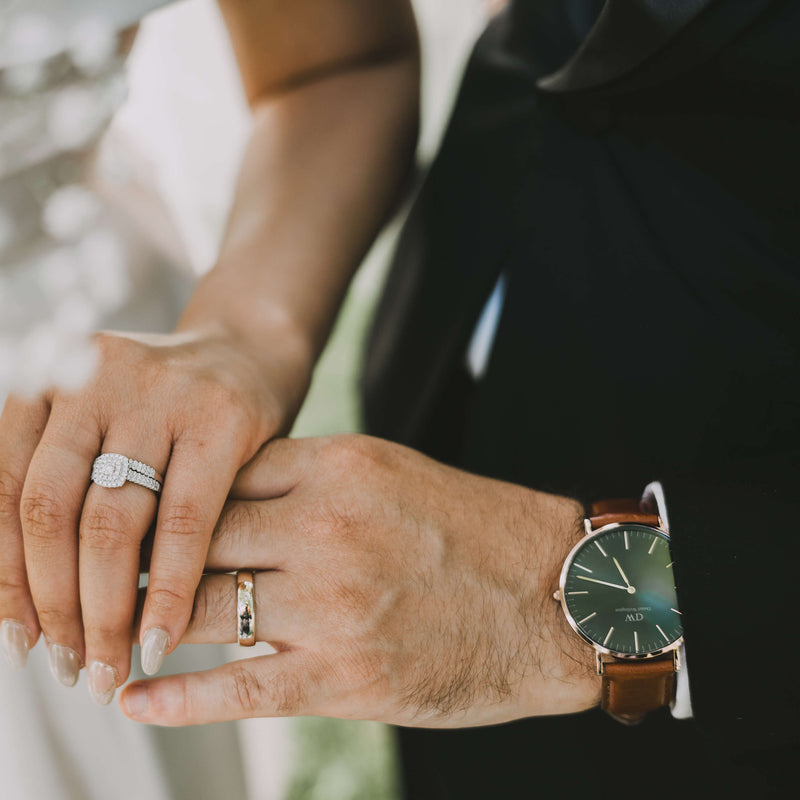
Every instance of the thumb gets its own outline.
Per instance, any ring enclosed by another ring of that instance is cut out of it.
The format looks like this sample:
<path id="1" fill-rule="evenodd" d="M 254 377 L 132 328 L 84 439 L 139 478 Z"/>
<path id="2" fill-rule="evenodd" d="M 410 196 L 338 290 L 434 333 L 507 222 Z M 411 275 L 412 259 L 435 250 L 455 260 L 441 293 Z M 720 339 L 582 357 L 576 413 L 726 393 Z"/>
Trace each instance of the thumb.
<path id="1" fill-rule="evenodd" d="M 308 706 L 310 683 L 308 670 L 304 669 L 299 651 L 286 651 L 227 664 L 210 670 L 134 682 L 128 685 L 120 695 L 120 705 L 126 716 L 135 721 L 164 726 L 187 726 L 248 718 L 305 715 L 312 713 Z"/>

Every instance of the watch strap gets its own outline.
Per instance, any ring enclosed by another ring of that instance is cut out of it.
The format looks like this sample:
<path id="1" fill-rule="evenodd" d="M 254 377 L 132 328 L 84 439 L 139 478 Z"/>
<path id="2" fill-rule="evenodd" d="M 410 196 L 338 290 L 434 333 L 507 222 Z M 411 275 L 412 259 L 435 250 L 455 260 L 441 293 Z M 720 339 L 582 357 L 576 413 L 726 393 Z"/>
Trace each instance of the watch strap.
<path id="1" fill-rule="evenodd" d="M 669 705 L 674 695 L 675 687 L 675 668 L 673 655 L 670 653 L 665 656 L 639 661 L 611 661 L 603 665 L 601 700 L 602 709 L 618 720 L 627 724 L 637 724 L 643 720 L 647 712 Z"/>
<path id="2" fill-rule="evenodd" d="M 610 659 L 602 664 L 601 708 L 617 720 L 627 724 L 637 724 L 643 720 L 647 712 L 670 705 L 675 692 L 675 661 L 671 652 L 664 656 L 639 660 Z M 616 523 L 637 523 L 660 528 L 661 521 L 658 515 L 644 508 L 641 502 L 632 498 L 597 501 L 590 507 L 589 520 L 593 529 Z"/>
<path id="3" fill-rule="evenodd" d="M 593 503 L 590 508 L 589 519 L 593 529 L 599 528 L 609 524 L 626 522 L 643 524 L 658 528 L 660 521 L 657 514 L 642 509 L 640 501 L 631 498 L 619 499 L 604 500 Z"/>

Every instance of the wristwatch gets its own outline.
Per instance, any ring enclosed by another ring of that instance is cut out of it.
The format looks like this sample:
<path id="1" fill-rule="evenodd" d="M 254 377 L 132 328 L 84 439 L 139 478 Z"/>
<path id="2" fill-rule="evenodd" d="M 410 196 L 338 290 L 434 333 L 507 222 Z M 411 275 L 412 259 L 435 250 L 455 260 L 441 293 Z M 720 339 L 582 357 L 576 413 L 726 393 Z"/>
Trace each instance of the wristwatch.
<path id="1" fill-rule="evenodd" d="M 560 602 L 569 624 L 580 637 L 595 649 L 598 675 L 602 676 L 601 707 L 617 720 L 629 724 L 641 722 L 648 712 L 673 703 L 683 632 L 674 581 L 668 530 L 648 498 L 639 499 L 605 500 L 592 504 L 585 522 L 586 534 L 574 547 L 566 559 L 554 598 Z"/>

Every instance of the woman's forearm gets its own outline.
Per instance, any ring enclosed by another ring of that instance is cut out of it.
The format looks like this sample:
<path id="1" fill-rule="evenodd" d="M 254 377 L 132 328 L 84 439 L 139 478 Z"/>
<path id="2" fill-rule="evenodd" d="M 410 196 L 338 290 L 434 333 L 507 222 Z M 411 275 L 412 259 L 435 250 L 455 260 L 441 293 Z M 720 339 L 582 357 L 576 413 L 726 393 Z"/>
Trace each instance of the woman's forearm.
<path id="1" fill-rule="evenodd" d="M 186 331 L 218 326 L 249 343 L 265 343 L 278 332 L 282 341 L 295 342 L 300 356 L 312 362 L 321 351 L 349 281 L 397 201 L 412 164 L 417 131 L 419 83 L 417 48 L 374 63 L 344 68 L 253 102 L 254 126 L 243 160 L 230 216 L 216 267 L 200 282 L 177 327 Z"/>

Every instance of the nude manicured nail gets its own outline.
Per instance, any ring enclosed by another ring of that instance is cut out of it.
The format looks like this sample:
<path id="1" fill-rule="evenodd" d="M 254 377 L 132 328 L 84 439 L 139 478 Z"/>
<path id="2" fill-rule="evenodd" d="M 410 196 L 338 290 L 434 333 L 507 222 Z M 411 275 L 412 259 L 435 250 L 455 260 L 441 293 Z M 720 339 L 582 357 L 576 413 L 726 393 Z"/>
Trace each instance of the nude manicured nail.
<path id="1" fill-rule="evenodd" d="M 164 630 L 160 628 L 152 628 L 148 630 L 143 638 L 141 648 L 141 663 L 144 673 L 148 675 L 154 675 L 158 672 L 162 665 L 167 651 L 169 647 L 170 639 L 169 634 Z"/>
<path id="2" fill-rule="evenodd" d="M 116 671 L 109 665 L 99 662 L 93 662 L 89 665 L 88 672 L 88 680 L 90 693 L 95 702 L 101 705 L 108 705 L 114 697 L 116 686 Z"/>
<path id="3" fill-rule="evenodd" d="M 15 620 L 5 619 L 0 625 L 0 639 L 8 662 L 13 666 L 20 669 L 26 666 L 29 650 L 27 631 L 24 624 Z"/>
<path id="4" fill-rule="evenodd" d="M 68 687 L 72 687 L 77 682 L 82 662 L 79 654 L 73 649 L 64 645 L 54 644 L 50 644 L 48 648 L 49 660 L 51 672 L 59 682 Z"/>

